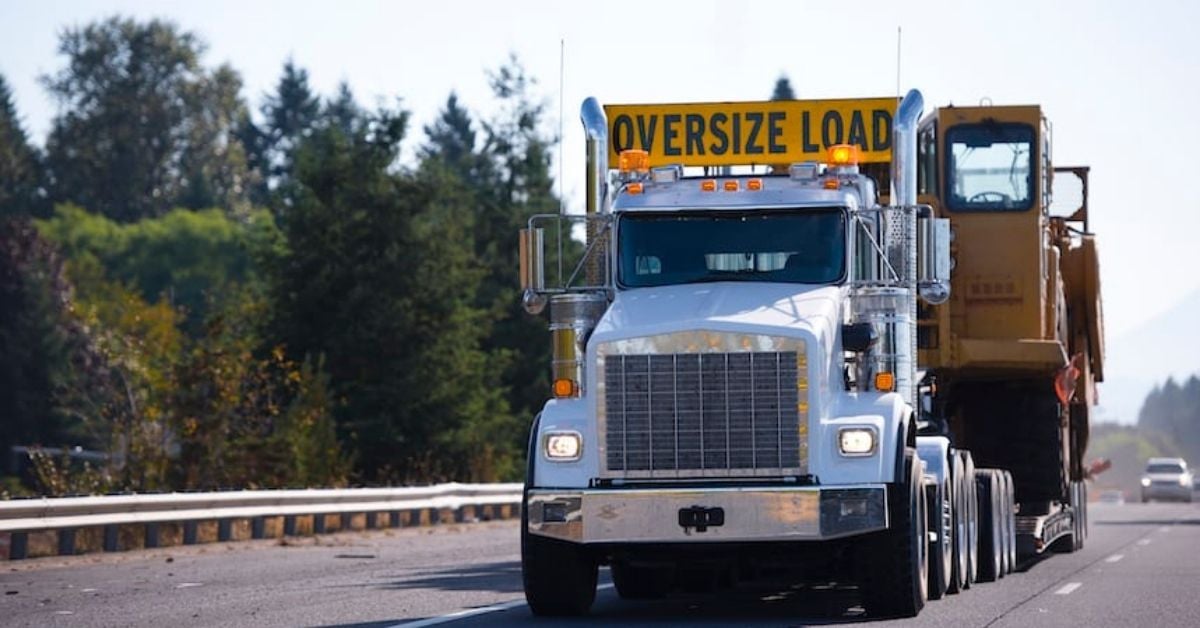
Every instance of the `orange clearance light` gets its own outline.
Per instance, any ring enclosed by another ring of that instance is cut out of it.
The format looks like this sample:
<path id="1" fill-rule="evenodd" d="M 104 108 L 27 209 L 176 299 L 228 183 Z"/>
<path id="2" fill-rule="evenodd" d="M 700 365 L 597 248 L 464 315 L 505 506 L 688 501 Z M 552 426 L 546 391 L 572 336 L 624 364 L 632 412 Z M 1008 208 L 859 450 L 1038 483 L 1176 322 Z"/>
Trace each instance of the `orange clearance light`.
<path id="1" fill-rule="evenodd" d="M 828 161 L 830 165 L 837 166 L 854 166 L 858 165 L 860 158 L 860 151 L 858 145 L 848 144 L 832 145 L 828 150 Z"/>
<path id="2" fill-rule="evenodd" d="M 880 372 L 875 375 L 875 388 L 880 391 L 888 392 L 894 390 L 895 383 L 895 379 L 893 374 L 889 372 Z"/>
<path id="3" fill-rule="evenodd" d="M 707 179 L 701 181 L 700 187 L 702 191 L 707 192 L 711 192 L 716 190 L 716 181 L 712 179 Z"/>
<path id="4" fill-rule="evenodd" d="M 649 171 L 649 156 L 647 151 L 636 149 L 628 149 L 620 152 L 619 157 L 619 170 L 623 173 L 635 172 L 644 173 Z"/>
<path id="5" fill-rule="evenodd" d="M 630 194 L 641 194 L 644 190 L 643 183 L 639 182 L 632 182 L 627 185 L 625 189 Z"/>
<path id="6" fill-rule="evenodd" d="M 564 398 L 576 396 L 577 390 L 576 384 L 573 380 L 566 378 L 555 379 L 553 386 L 553 393 L 556 398 Z"/>
<path id="7" fill-rule="evenodd" d="M 723 189 L 726 191 L 739 191 L 739 184 L 737 180 L 727 180 L 723 182 Z"/>
<path id="8" fill-rule="evenodd" d="M 749 179 L 747 182 L 747 189 L 751 191 L 761 191 L 763 183 L 761 179 Z"/>
<path id="9" fill-rule="evenodd" d="M 835 190 L 839 189 L 840 185 L 839 180 L 835 177 L 831 177 L 823 180 L 823 188 L 829 190 Z"/>

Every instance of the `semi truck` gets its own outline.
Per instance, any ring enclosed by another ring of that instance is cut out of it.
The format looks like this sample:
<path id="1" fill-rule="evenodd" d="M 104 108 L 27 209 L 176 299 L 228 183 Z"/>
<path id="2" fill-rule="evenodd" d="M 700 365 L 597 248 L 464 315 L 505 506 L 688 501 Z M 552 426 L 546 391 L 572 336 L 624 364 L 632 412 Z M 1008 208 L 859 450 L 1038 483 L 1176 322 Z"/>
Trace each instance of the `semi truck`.
<path id="1" fill-rule="evenodd" d="M 602 106 L 591 97 L 580 112 L 586 139 L 586 213 L 533 216 L 518 238 L 523 305 L 532 315 L 550 310 L 552 395 L 531 425 L 520 531 L 524 590 L 536 615 L 563 616 L 585 614 L 594 602 L 599 566 L 608 565 L 618 596 L 634 600 L 727 587 L 816 583 L 857 588 L 867 614 L 912 617 L 930 600 L 1009 574 L 1022 556 L 1080 549 L 1086 532 L 1085 467 L 1089 413 L 1104 366 L 1097 254 L 1086 216 L 1087 168 L 1056 169 L 1051 162 L 1049 126 L 1038 107 L 943 107 L 923 117 L 923 96 L 915 90 L 899 98 Z M 1083 202 L 1064 217 L 1049 212 L 1054 174 L 1079 178 Z M 563 273 L 563 241 L 576 233 L 586 241 L 579 261 Z M 558 254 L 558 274 L 547 282 L 547 241 Z"/>

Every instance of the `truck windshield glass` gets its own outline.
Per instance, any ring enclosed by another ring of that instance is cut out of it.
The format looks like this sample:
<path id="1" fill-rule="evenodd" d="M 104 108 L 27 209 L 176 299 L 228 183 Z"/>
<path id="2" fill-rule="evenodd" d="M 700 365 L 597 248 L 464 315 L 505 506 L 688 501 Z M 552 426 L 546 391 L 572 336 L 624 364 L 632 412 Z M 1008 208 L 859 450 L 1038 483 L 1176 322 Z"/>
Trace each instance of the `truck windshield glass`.
<path id="1" fill-rule="evenodd" d="M 700 212 L 627 214 L 621 219 L 619 229 L 619 278 L 624 287 L 643 287 L 705 282 L 734 281 L 828 284 L 840 281 L 845 273 L 845 214 L 840 208 L 798 211 Z"/>
<path id="2" fill-rule="evenodd" d="M 1032 207 L 1034 175 L 1031 168 L 1034 131 L 1029 125 L 1011 123 L 984 123 L 952 126 L 946 133 L 948 146 L 946 172 L 947 204 L 952 210 L 967 211 L 1022 211 Z"/>

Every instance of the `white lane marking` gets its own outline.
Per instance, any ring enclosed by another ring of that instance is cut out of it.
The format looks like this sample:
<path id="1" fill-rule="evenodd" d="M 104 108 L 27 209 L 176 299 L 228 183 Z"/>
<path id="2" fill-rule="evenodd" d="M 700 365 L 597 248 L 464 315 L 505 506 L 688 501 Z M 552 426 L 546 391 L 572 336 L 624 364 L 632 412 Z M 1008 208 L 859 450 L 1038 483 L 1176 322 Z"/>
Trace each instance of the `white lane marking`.
<path id="1" fill-rule="evenodd" d="M 1159 528 L 1159 532 L 1161 532 L 1165 533 L 1170 532 L 1171 528 L 1168 526 L 1163 526 Z"/>
<path id="2" fill-rule="evenodd" d="M 468 609 L 441 616 L 387 626 L 386 628 L 420 628 L 448 623 L 454 621 L 485 614 L 504 611 L 520 607 L 526 604 L 524 598 L 513 601 L 480 608 Z M 598 591 L 613 588 L 612 583 L 597 586 Z"/>
<path id="3" fill-rule="evenodd" d="M 176 585 L 175 589 L 181 589 L 199 587 L 203 586 L 203 583 L 195 582 L 183 582 Z"/>
<path id="4" fill-rule="evenodd" d="M 1116 563 L 1124 558 L 1124 554 L 1116 554 L 1106 558 L 1104 562 L 1111 563 Z"/>
<path id="5" fill-rule="evenodd" d="M 1142 539 L 1138 541 L 1137 540 L 1137 545 L 1143 546 L 1147 545 L 1151 543 L 1151 539 Z"/>
<path id="6" fill-rule="evenodd" d="M 1068 595 L 1076 590 L 1082 586 L 1082 583 L 1078 582 L 1072 582 L 1065 585 L 1056 591 L 1055 592 L 1056 595 Z"/>

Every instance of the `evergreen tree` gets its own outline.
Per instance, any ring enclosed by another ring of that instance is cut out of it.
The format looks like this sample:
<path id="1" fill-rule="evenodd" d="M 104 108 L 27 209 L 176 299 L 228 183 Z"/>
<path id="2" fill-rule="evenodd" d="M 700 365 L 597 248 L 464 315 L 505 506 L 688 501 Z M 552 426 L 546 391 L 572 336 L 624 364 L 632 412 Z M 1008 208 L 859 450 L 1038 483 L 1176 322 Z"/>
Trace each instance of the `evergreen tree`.
<path id="1" fill-rule="evenodd" d="M 31 145 L 17 115 L 11 92 L 4 77 L 0 74 L 0 216 L 7 214 L 42 214 L 45 208 L 42 186 L 43 182 L 42 168 L 38 152 Z"/>
<path id="2" fill-rule="evenodd" d="M 243 106 L 238 95 L 241 80 L 226 66 L 210 74 L 198 61 L 206 47 L 193 33 L 181 31 L 175 24 L 160 20 L 144 22 L 117 17 L 62 32 L 58 51 L 67 58 L 66 68 L 42 79 L 61 107 L 47 141 L 47 167 L 52 178 L 51 195 L 55 201 L 72 201 L 123 222 L 158 215 L 179 204 L 235 206 L 244 202 L 249 180 L 244 152 L 234 131 Z"/>
<path id="3" fill-rule="evenodd" d="M 782 73 L 776 82 L 771 96 L 771 100 L 795 100 L 796 96 L 787 76 Z"/>
<path id="4" fill-rule="evenodd" d="M 269 165 L 268 172 L 273 181 L 278 182 L 291 174 L 294 163 L 294 155 L 301 142 L 311 133 L 321 111 L 320 99 L 310 89 L 307 70 L 296 66 L 290 58 L 285 63 L 274 94 L 268 95 L 261 111 L 265 119 L 264 128 L 266 139 L 266 160 Z"/>
<path id="5" fill-rule="evenodd" d="M 337 94 L 334 98 L 326 101 L 321 113 L 322 123 L 326 126 L 335 127 L 347 136 L 351 136 L 358 132 L 359 127 L 364 118 L 364 112 L 359 106 L 348 83 L 344 82 L 339 83 Z"/>

